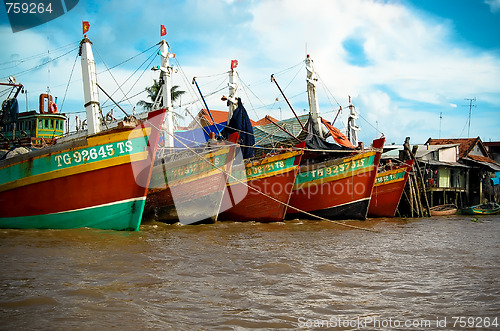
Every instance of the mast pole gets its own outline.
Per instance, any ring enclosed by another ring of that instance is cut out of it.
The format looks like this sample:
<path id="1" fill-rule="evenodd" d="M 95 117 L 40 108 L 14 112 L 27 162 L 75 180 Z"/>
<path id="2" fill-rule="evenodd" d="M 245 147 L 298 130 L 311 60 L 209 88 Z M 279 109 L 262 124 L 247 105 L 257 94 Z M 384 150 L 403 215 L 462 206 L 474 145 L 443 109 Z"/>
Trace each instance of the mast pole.
<path id="1" fill-rule="evenodd" d="M 238 81 L 237 74 L 235 70 L 234 69 L 236 66 L 238 62 L 236 60 L 232 60 L 231 63 L 231 68 L 229 72 L 229 80 L 228 84 L 229 88 L 229 94 L 227 98 L 228 100 L 228 124 L 234 112 L 234 111 L 237 107 L 237 101 Z"/>
<path id="2" fill-rule="evenodd" d="M 171 98 L 171 90 L 172 82 L 171 84 L 172 67 L 169 66 L 169 59 L 174 57 L 176 55 L 169 52 L 169 48 L 168 44 L 164 39 L 160 43 L 161 64 L 160 69 L 161 70 L 160 77 L 160 82 L 162 90 L 162 102 L 161 104 L 163 108 L 166 108 L 166 112 L 164 121 L 165 129 L 168 133 L 165 137 L 165 147 L 172 148 L 174 147 L 174 132 L 173 109 Z"/>
<path id="3" fill-rule="evenodd" d="M 321 130 L 321 119 L 319 113 L 319 104 L 316 92 L 316 83 L 318 79 L 315 74 L 312 60 L 308 53 L 306 57 L 306 61 L 307 79 L 306 77 L 307 84 L 308 100 L 310 109 L 310 113 L 313 120 L 314 125 L 319 133 L 320 137 L 324 138 L 323 134 L 323 130 Z"/>
<path id="4" fill-rule="evenodd" d="M 349 106 L 350 112 L 348 120 L 348 138 L 350 141 L 352 145 L 357 146 L 358 144 L 358 136 L 357 132 L 361 129 L 356 125 L 356 119 L 358 119 L 359 118 L 355 111 L 355 107 L 354 106 L 351 102 L 351 98 L 349 95 Z"/>
<path id="5" fill-rule="evenodd" d="M 271 81 L 275 83 L 279 90 L 282 95 L 286 101 L 288 105 L 292 111 L 294 115 L 304 131 L 306 131 L 306 129 L 298 117 L 296 113 L 280 87 L 278 83 L 274 77 L 274 74 L 272 74 L 271 77 Z"/>
<path id="6" fill-rule="evenodd" d="M 217 131 L 219 136 L 221 135 L 221 133 L 211 113 L 210 109 L 209 109 L 201 90 L 196 80 L 196 77 L 193 77 L 192 84 L 195 84 L 203 102 L 210 117 L 214 126 Z M 228 122 L 229 124 L 229 121 Z"/>
<path id="7" fill-rule="evenodd" d="M 101 122 L 99 117 L 100 109 L 97 81 L 96 65 L 93 54 L 90 40 L 85 36 L 80 43 L 80 54 L 81 58 L 82 74 L 84 93 L 84 98 L 86 113 L 88 132 L 89 135 L 98 134 L 101 130 Z"/>

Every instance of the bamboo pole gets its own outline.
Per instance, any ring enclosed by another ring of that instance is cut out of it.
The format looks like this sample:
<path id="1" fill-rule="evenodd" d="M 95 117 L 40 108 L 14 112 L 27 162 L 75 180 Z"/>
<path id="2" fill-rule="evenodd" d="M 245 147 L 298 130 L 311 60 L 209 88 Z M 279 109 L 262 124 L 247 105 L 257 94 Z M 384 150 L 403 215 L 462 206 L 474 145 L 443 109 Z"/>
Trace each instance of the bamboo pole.
<path id="1" fill-rule="evenodd" d="M 410 138 L 406 137 L 404 145 L 404 148 L 412 159 L 415 160 L 414 165 L 416 168 L 416 172 L 417 176 L 415 177 L 419 177 L 421 186 L 424 193 L 424 196 L 425 208 L 427 212 L 427 216 L 430 216 L 430 209 L 429 204 L 425 190 L 425 186 L 423 178 L 418 161 L 416 160 L 415 156 L 418 146 L 414 146 L 415 153 L 413 153 L 410 149 L 409 142 Z"/>

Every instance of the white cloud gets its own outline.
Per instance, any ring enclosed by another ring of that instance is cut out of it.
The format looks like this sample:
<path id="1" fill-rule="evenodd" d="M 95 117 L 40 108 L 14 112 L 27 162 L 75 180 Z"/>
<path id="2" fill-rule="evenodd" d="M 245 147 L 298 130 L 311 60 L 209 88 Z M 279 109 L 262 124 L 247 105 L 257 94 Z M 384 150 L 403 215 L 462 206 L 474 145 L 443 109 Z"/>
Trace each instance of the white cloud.
<path id="1" fill-rule="evenodd" d="M 500 11 L 500 0 L 484 0 L 485 3 L 490 6 L 490 9 L 492 13 L 496 13 L 496 12 Z"/>

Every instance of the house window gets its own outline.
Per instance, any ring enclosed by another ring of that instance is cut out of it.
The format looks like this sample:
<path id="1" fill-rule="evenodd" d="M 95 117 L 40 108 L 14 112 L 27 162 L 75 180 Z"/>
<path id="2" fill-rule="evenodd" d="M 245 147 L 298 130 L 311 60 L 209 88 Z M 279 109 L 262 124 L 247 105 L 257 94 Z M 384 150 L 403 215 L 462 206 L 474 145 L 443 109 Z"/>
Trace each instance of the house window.
<path id="1" fill-rule="evenodd" d="M 438 187 L 443 188 L 449 188 L 450 186 L 450 169 L 441 167 L 438 171 Z"/>

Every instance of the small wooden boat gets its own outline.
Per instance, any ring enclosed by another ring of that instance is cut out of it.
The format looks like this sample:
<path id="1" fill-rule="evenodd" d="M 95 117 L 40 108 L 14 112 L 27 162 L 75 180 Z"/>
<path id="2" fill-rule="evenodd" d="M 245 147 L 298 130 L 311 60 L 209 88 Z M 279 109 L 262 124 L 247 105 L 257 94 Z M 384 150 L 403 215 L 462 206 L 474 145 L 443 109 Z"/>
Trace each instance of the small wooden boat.
<path id="1" fill-rule="evenodd" d="M 477 205 L 466 208 L 462 210 L 462 213 L 468 215 L 491 215 L 495 214 L 500 213 L 500 206 L 498 203 L 490 202 L 489 203 Z"/>
<path id="2" fill-rule="evenodd" d="M 456 205 L 452 204 L 445 204 L 441 205 L 438 205 L 431 208 L 430 207 L 430 212 L 431 216 L 441 216 L 452 215 L 456 214 L 458 209 Z"/>

